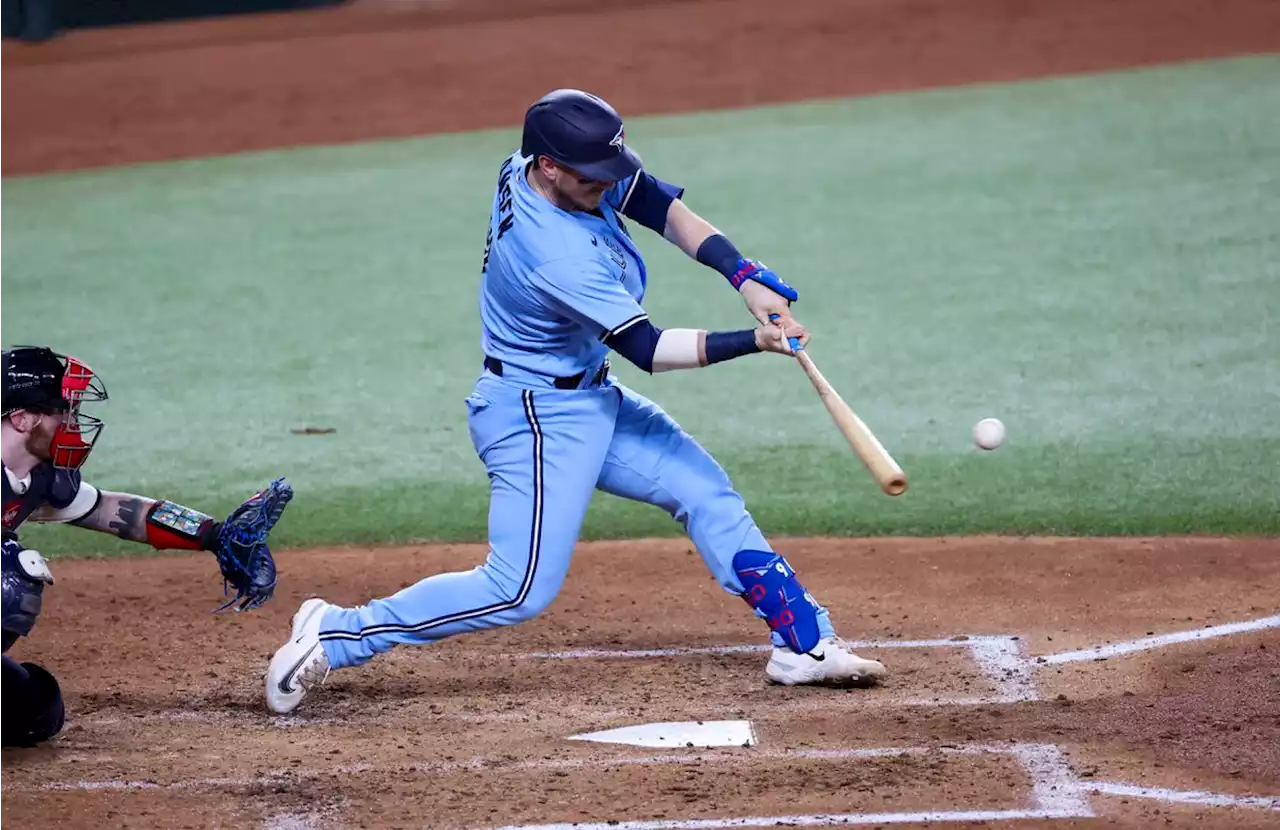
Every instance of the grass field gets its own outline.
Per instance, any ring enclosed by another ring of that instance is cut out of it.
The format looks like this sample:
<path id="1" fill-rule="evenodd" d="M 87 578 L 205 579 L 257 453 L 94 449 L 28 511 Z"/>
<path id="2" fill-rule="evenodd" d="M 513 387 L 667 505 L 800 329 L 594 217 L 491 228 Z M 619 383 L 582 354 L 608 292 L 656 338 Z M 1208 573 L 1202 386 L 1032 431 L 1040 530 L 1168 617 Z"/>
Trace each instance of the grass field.
<path id="1" fill-rule="evenodd" d="M 688 202 L 801 290 L 796 313 L 816 333 L 810 349 L 822 370 L 907 469 L 912 489 L 898 500 L 884 497 L 838 435 L 802 373 L 785 359 L 759 356 L 702 371 L 652 377 L 619 365 L 620 378 L 657 400 L 723 462 L 768 533 L 821 534 L 1280 532 L 1280 58 L 1261 57 L 1105 75 L 700 115 L 629 120 L 628 136 L 654 174 L 686 185 Z M 276 475 L 288 474 L 299 495 L 277 534 L 281 544 L 483 539 L 488 483 L 469 443 L 463 401 L 480 367 L 476 284 L 497 166 L 519 138 L 510 130 L 4 180 L 4 343 L 45 342 L 83 357 L 103 375 L 112 397 L 102 410 L 109 424 L 85 474 L 99 486 L 170 497 L 218 514 Z M 726 282 L 643 230 L 638 233 L 652 273 L 647 306 L 658 325 L 739 328 L 749 321 Z M 587 537 L 671 534 L 680 528 L 655 509 L 599 495 L 587 520 Z M 72 528 L 25 531 L 47 554 L 113 552 L 125 547 Z M 1010 437 L 997 453 L 980 453 L 969 440 L 971 424 L 988 414 L 1005 420 Z M 333 435 L 293 435 L 304 426 L 335 428 Z"/>

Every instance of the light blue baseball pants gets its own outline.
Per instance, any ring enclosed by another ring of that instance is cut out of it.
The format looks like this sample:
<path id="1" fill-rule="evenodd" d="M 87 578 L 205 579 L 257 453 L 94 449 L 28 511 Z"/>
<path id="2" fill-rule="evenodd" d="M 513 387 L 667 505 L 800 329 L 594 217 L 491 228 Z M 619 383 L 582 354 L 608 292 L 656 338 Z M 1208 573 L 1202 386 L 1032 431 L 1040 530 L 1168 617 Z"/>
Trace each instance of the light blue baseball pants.
<path id="1" fill-rule="evenodd" d="M 399 644 L 425 644 L 458 634 L 516 624 L 534 617 L 552 602 L 563 583 L 586 511 L 595 489 L 661 507 L 681 523 L 720 585 L 736 595 L 743 590 L 731 564 L 735 554 L 742 549 L 771 550 L 721 466 L 661 408 L 639 394 L 611 381 L 600 387 L 579 390 L 527 389 L 485 372 L 467 400 L 471 438 L 492 482 L 489 521 L 490 552 L 484 564 L 468 571 L 433 575 L 392 595 L 354 608 L 331 607 L 322 619 L 320 640 L 333 669 L 359 665 Z M 824 607 L 817 613 L 821 637 L 834 635 L 828 613 Z"/>

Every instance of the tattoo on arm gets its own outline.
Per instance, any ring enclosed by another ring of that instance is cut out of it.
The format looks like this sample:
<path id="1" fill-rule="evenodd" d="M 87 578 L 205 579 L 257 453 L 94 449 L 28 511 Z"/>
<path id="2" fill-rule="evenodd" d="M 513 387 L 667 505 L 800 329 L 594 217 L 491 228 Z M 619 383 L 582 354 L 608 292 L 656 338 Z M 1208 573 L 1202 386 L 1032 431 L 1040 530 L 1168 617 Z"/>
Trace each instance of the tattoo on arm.
<path id="1" fill-rule="evenodd" d="M 140 496 L 122 493 L 103 492 L 98 508 L 75 524 L 83 527 L 116 535 L 123 539 L 140 542 L 146 542 L 146 516 L 154 501 Z"/>

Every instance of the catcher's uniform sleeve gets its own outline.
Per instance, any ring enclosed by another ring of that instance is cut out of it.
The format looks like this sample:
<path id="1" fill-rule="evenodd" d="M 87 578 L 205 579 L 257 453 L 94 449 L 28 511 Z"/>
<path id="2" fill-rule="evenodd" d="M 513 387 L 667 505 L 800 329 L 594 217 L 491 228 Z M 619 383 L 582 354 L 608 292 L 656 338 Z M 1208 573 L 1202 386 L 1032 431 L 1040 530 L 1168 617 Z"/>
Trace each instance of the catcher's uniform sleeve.
<path id="1" fill-rule="evenodd" d="M 45 504 L 32 513 L 30 520 L 43 523 L 65 523 L 77 521 L 88 515 L 97 507 L 101 497 L 97 488 L 81 480 L 80 473 L 74 470 L 56 469 L 49 486 Z"/>

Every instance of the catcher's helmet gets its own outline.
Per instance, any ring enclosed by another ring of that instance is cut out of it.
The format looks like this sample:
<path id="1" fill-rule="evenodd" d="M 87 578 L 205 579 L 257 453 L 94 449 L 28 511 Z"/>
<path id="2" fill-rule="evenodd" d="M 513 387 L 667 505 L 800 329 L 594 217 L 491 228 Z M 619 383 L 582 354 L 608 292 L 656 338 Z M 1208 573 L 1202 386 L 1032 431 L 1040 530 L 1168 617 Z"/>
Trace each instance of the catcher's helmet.
<path id="1" fill-rule="evenodd" d="M 47 347 L 17 346 L 3 351 L 4 375 L 3 384 L 3 417 L 20 409 L 41 414 L 66 413 L 63 423 L 57 428 L 50 447 L 51 459 L 56 467 L 79 468 L 87 458 L 103 427 L 102 420 L 80 413 L 81 403 L 107 400 L 105 387 L 92 369 L 75 357 L 60 354 Z"/>
<path id="2" fill-rule="evenodd" d="M 558 89 L 547 94 L 528 109 L 524 121 L 521 152 L 526 156 L 543 155 L 592 179 L 611 182 L 622 180 L 636 173 L 642 166 L 641 157 L 624 144 L 625 133 L 623 121 L 613 107 L 597 96 L 577 89 Z"/>

